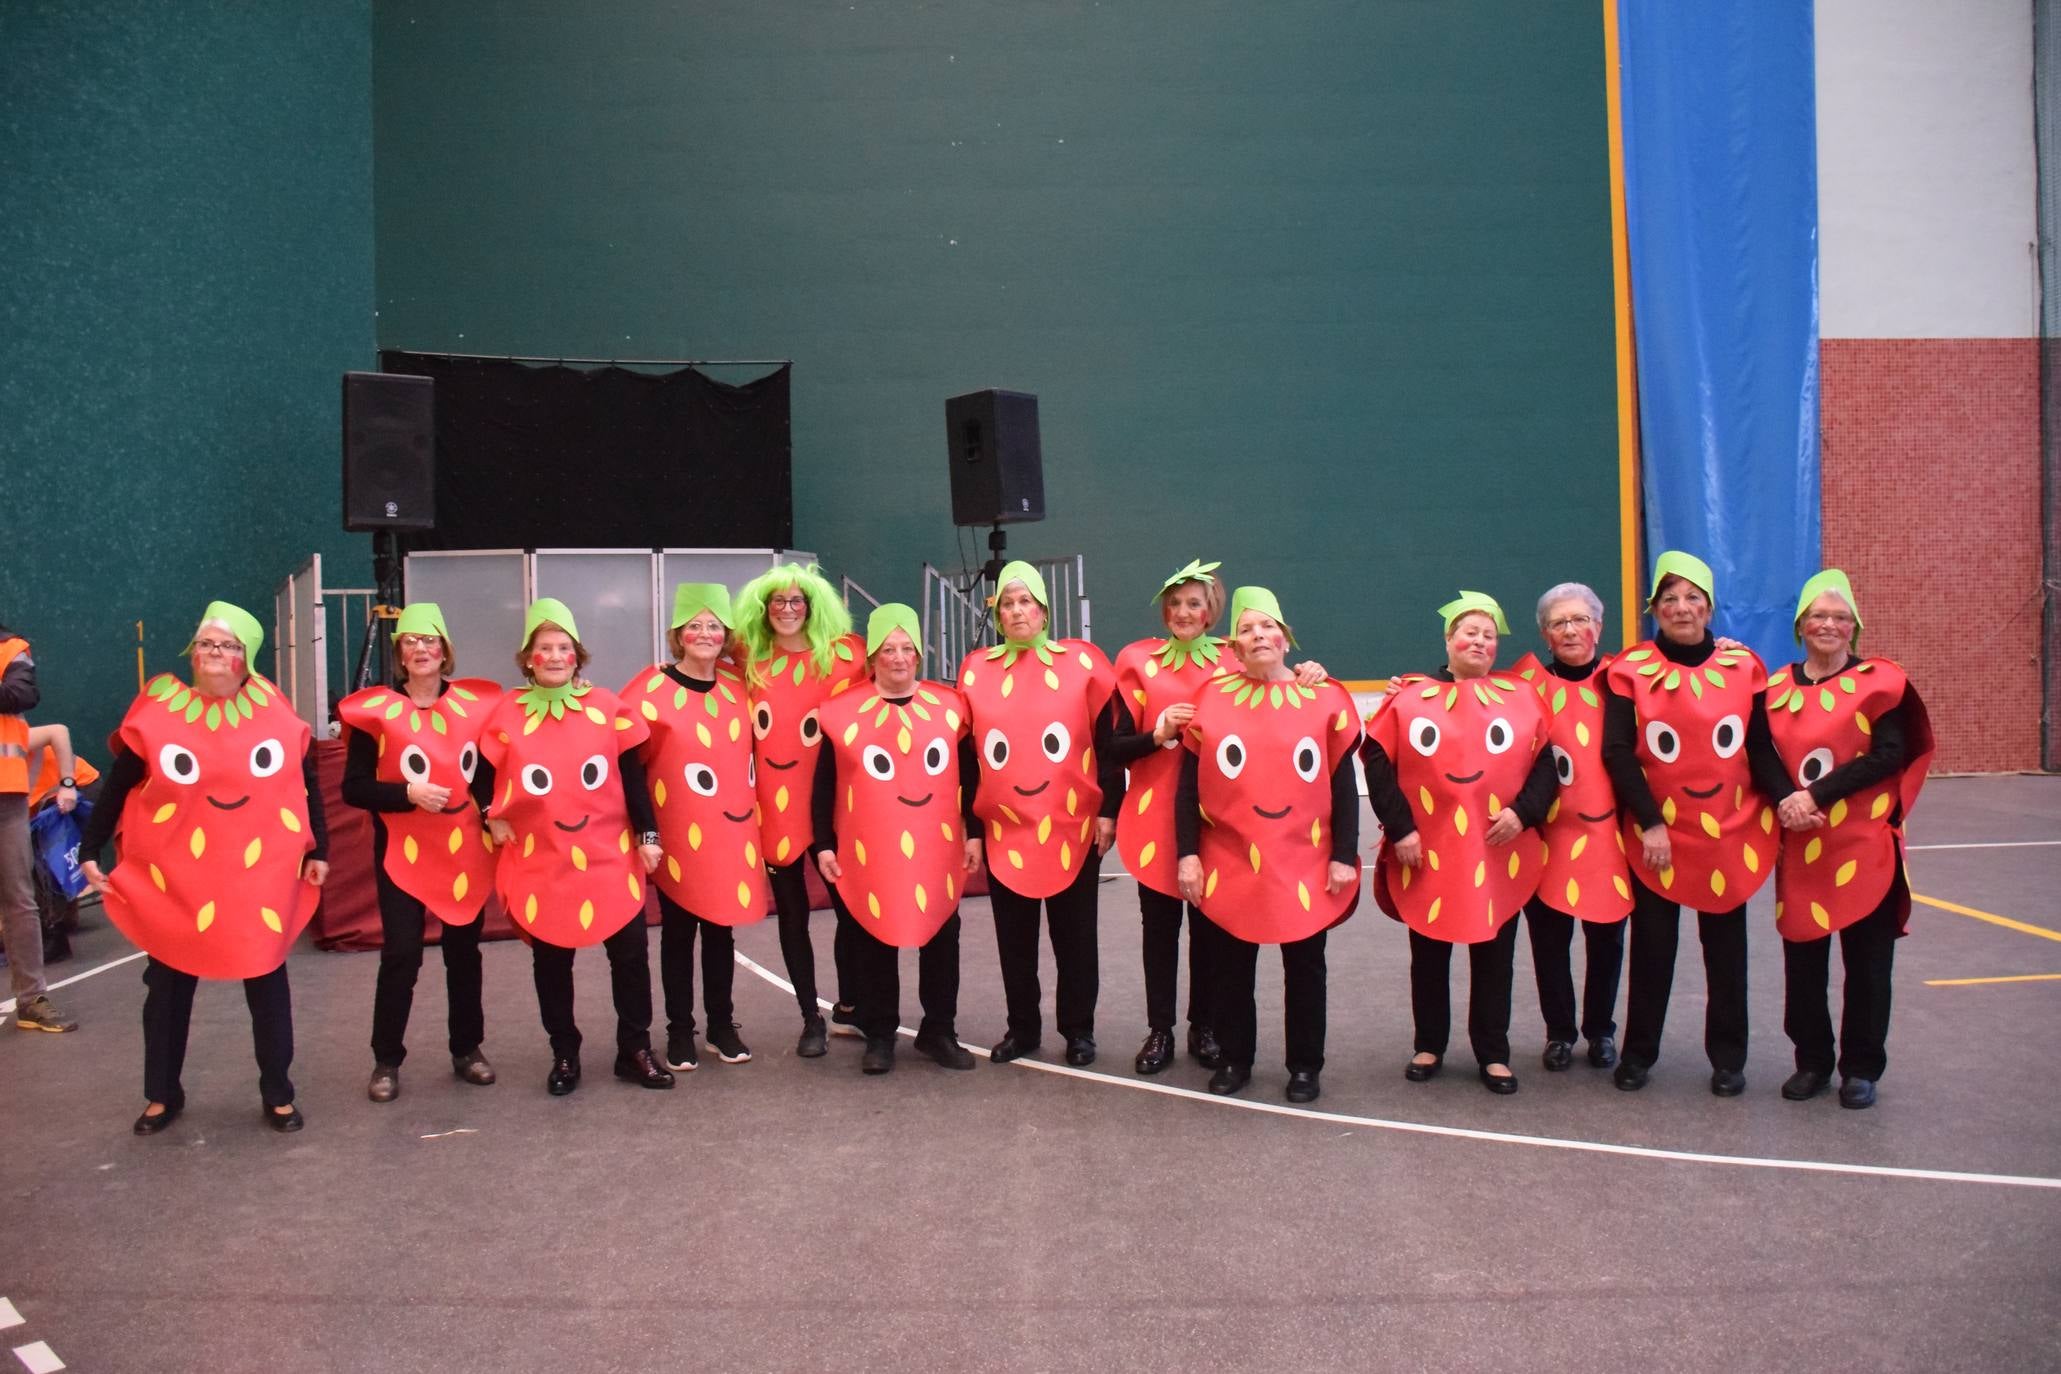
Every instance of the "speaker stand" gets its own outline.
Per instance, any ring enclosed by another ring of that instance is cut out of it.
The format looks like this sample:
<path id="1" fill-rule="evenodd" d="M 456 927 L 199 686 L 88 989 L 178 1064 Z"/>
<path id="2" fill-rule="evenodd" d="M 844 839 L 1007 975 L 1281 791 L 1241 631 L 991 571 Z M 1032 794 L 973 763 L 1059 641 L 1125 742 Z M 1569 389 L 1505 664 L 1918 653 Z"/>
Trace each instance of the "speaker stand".
<path id="1" fill-rule="evenodd" d="M 984 581 L 992 586 L 993 598 L 988 603 L 988 628 L 998 642 L 1001 637 L 996 607 L 1001 593 L 1000 576 L 1007 562 L 1004 554 L 1006 547 L 1006 533 L 999 523 L 992 526 L 989 538 L 990 558 L 983 566 L 981 575 Z"/>
<path id="2" fill-rule="evenodd" d="M 397 619 L 403 600 L 403 563 L 397 530 L 380 529 L 373 532 L 374 549 L 373 564 L 377 594 L 369 616 L 365 650 L 360 654 L 357 687 L 369 686 L 368 671 L 376 656 L 378 681 L 393 682 L 396 667 L 391 636 L 381 632 L 383 623 Z"/>

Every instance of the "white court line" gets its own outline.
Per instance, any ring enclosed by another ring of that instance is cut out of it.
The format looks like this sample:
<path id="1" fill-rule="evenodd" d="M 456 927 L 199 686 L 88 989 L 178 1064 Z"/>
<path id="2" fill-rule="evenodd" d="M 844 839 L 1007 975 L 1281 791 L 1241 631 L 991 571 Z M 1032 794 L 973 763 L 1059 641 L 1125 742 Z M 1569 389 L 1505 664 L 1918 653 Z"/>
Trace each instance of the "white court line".
<path id="1" fill-rule="evenodd" d="M 145 957 L 145 952 L 140 950 L 130 954 L 48 985 L 48 989 L 52 991 L 66 987 L 115 968 Z M 0 1002 L 0 1015 L 12 1013 L 16 1007 L 16 999 L 9 998 Z"/>
<path id="2" fill-rule="evenodd" d="M 2061 846 L 2061 840 L 2036 841 L 1969 843 L 1919 845 L 1905 845 L 1907 852 L 1942 850 L 1988 849 L 2016 847 L 2044 847 Z"/>
<path id="3" fill-rule="evenodd" d="M 13 1348 L 13 1352 L 30 1374 L 56 1374 L 68 1367 L 55 1354 L 46 1342 L 39 1341 Z"/>
<path id="4" fill-rule="evenodd" d="M 24 1320 L 10 1299 L 0 1296 L 0 1331 L 24 1324 Z"/>
<path id="5" fill-rule="evenodd" d="M 1821 1161 L 1726 1155 L 1501 1132 L 1359 1116 L 1250 1100 L 1131 1078 L 1126 1078 L 1029 1059 L 1011 1061 L 1027 1069 L 1222 1107 L 1337 1124 L 1490 1143 L 1518 1145 L 1688 1163 L 1807 1172 L 2061 1190 L 2061 1178 L 1939 1170 Z M 792 984 L 737 951 L 734 959 L 751 973 L 792 994 Z M 972 1053 L 989 1058 L 988 1051 L 968 1046 Z M 897 1027 L 900 1035 L 914 1036 L 910 1027 Z M 819 1005 L 827 1009 L 831 1004 L 819 998 Z"/>

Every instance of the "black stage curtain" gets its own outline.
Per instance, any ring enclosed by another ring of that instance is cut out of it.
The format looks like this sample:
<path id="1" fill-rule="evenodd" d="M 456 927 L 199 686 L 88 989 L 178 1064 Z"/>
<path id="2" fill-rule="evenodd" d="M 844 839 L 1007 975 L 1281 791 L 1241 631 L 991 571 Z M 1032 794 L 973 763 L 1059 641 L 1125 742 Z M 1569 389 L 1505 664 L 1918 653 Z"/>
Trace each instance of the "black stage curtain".
<path id="1" fill-rule="evenodd" d="M 381 370 L 434 379 L 437 529 L 407 535 L 409 549 L 581 547 L 788 547 L 792 541 L 790 366 L 740 386 L 727 385 L 688 367 L 666 373 L 451 357 L 389 350 L 381 352 Z"/>

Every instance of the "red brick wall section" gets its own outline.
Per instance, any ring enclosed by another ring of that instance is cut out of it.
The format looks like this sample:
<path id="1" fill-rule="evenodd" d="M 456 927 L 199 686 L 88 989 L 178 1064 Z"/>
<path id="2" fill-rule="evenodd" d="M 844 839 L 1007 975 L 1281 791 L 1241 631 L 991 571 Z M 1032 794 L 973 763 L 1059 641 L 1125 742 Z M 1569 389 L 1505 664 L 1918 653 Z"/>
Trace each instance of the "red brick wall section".
<path id="1" fill-rule="evenodd" d="M 1924 696 L 1939 741 L 1934 771 L 2005 771 L 2039 767 L 2041 588 L 2040 453 L 2038 339 L 1824 339 L 1821 344 L 1822 546 L 1825 563 L 1849 571 L 1867 624 L 1862 647 L 1900 661 Z"/>

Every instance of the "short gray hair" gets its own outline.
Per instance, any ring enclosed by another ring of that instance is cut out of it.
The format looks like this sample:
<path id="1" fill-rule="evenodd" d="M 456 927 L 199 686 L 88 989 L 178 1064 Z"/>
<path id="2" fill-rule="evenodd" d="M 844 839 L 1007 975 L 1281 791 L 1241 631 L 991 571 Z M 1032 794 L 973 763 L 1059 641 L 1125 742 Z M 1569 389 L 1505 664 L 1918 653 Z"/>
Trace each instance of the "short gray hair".
<path id="1" fill-rule="evenodd" d="M 1588 585 L 1577 582 L 1563 582 L 1548 589 L 1538 600 L 1536 612 L 1538 627 L 1543 631 L 1546 627 L 1548 611 L 1554 603 L 1576 598 L 1583 602 L 1600 626 L 1604 617 L 1604 607 L 1599 597 Z"/>

